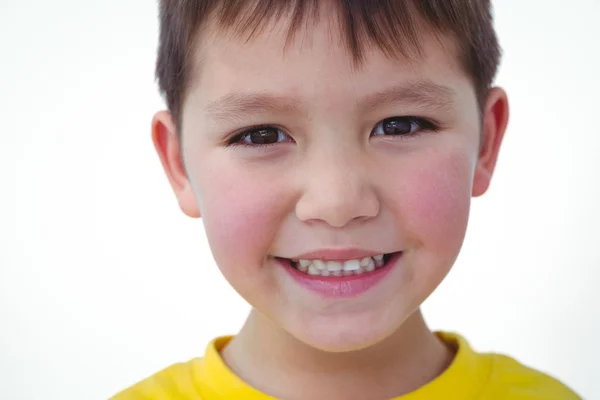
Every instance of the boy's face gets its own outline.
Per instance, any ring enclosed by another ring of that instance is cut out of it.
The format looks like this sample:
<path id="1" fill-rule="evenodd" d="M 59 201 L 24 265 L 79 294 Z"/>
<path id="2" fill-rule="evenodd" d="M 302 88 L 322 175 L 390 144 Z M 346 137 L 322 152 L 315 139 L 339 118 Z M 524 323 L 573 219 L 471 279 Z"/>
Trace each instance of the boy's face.
<path id="1" fill-rule="evenodd" d="M 224 34 L 203 37 L 197 54 L 199 61 L 183 109 L 182 120 L 184 169 L 178 162 L 177 139 L 168 113 L 158 113 L 154 122 L 154 140 L 183 210 L 190 216 L 202 216 L 214 258 L 228 281 L 253 307 L 290 334 L 316 348 L 335 351 L 363 348 L 391 335 L 413 313 L 443 279 L 458 256 L 466 229 L 471 197 L 486 191 L 506 122 L 506 101 L 503 91 L 493 90 L 484 113 L 484 143 L 480 142 L 481 122 L 473 87 L 449 41 L 443 47 L 435 39 L 423 39 L 423 57 L 412 62 L 388 59 L 376 49 L 367 50 L 363 67 L 355 70 L 332 25 L 325 23 L 303 32 L 284 50 L 285 22 L 247 42 Z M 285 260 L 322 249 L 342 250 L 332 258 L 362 258 L 343 251 L 356 248 L 375 254 L 394 254 L 383 268 L 351 277 L 319 276 L 305 279 Z M 240 138 L 241 132 L 256 127 L 268 127 Z M 368 274 L 379 275 L 381 279 L 371 279 Z"/>

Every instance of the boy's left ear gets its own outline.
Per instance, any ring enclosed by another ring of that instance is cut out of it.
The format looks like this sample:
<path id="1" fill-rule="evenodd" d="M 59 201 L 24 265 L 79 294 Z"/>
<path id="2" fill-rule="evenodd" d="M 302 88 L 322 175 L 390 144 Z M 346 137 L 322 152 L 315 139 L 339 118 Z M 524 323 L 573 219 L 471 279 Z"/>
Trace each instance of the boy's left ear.
<path id="1" fill-rule="evenodd" d="M 485 107 L 483 111 L 483 120 L 480 149 L 474 175 L 472 191 L 473 196 L 481 196 L 488 190 L 496 164 L 499 152 L 509 119 L 509 107 L 506 92 L 500 88 L 492 88 L 489 92 Z"/>

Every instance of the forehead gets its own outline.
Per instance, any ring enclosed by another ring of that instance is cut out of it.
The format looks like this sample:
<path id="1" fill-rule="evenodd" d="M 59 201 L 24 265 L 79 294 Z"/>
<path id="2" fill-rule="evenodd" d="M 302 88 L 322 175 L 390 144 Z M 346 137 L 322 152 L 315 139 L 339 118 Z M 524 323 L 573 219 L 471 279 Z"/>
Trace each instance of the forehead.
<path id="1" fill-rule="evenodd" d="M 200 35 L 194 52 L 188 96 L 205 105 L 231 93 L 247 92 L 252 93 L 267 93 L 289 97 L 308 98 L 326 97 L 346 101 L 358 101 L 367 95 L 409 82 L 413 83 L 412 88 L 424 87 L 422 83 L 432 84 L 447 88 L 453 93 L 463 91 L 473 92 L 469 76 L 462 68 L 456 44 L 452 38 L 436 35 L 425 29 L 421 29 L 418 44 L 407 54 L 386 55 L 377 45 L 365 45 L 362 62 L 357 63 L 346 44 L 346 36 L 333 14 L 328 19 L 326 14 L 316 22 L 304 25 L 289 39 L 289 21 L 284 18 L 268 22 L 259 27 L 260 31 L 249 38 L 232 29 L 219 29 L 212 20 Z"/>

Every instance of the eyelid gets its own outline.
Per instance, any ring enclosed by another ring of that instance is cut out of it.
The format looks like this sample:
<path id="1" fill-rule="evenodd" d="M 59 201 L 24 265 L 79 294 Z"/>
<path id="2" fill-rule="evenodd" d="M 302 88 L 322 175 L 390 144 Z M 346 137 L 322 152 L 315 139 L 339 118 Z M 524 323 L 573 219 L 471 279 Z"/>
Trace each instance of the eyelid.
<path id="1" fill-rule="evenodd" d="M 397 119 L 403 119 L 408 120 L 411 124 L 415 123 L 419 125 L 419 129 L 413 133 L 401 135 L 382 135 L 380 134 L 375 136 L 382 136 L 398 138 L 403 138 L 407 139 L 418 135 L 425 132 L 438 132 L 441 128 L 440 124 L 436 121 L 432 119 L 427 118 L 408 115 L 404 116 L 399 115 L 397 116 L 389 117 L 381 120 L 372 128 L 371 135 L 382 124 L 383 124 L 387 121 Z"/>
<path id="2" fill-rule="evenodd" d="M 259 125 L 248 127 L 243 128 L 235 132 L 228 136 L 225 140 L 225 146 L 244 146 L 256 148 L 257 147 L 261 147 L 272 146 L 280 143 L 284 143 L 288 142 L 293 141 L 290 136 L 285 129 L 274 124 L 263 124 Z M 291 139 L 292 140 L 281 142 L 277 142 L 269 144 L 257 144 L 245 143 L 242 139 L 246 136 L 260 129 L 274 129 Z"/>
<path id="3" fill-rule="evenodd" d="M 223 141 L 226 146 L 244 146 L 256 148 L 259 147 L 267 147 L 282 143 L 292 142 L 294 141 L 287 130 L 275 124 L 262 124 L 254 126 L 246 127 L 236 131 L 230 135 Z M 396 119 L 407 119 L 412 123 L 416 123 L 420 125 L 420 128 L 415 133 L 404 135 L 376 135 L 379 136 L 402 137 L 407 138 L 412 137 L 427 131 L 436 132 L 442 129 L 440 123 L 430 118 L 407 115 L 406 116 L 398 115 L 380 120 L 373 128 L 371 131 L 371 136 L 376 128 L 387 120 Z M 270 143 L 271 144 L 256 144 L 246 143 L 242 141 L 243 137 L 250 134 L 255 131 L 267 128 L 274 129 L 285 135 L 290 139 L 289 141 Z"/>

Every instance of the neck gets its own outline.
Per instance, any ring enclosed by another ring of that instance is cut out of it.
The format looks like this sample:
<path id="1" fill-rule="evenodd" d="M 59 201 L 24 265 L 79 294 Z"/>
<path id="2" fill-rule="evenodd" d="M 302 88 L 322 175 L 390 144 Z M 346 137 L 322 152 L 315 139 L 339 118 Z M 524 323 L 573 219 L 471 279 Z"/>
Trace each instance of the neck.
<path id="1" fill-rule="evenodd" d="M 310 347 L 275 325 L 254 309 L 241 330 L 222 352 L 222 357 L 231 370 L 243 380 L 260 391 L 278 398 L 294 399 L 298 398 L 325 399 L 342 398 L 346 399 L 383 398 L 392 398 L 411 392 L 424 385 L 442 373 L 449 365 L 453 357 L 452 352 L 428 329 L 420 311 L 415 311 L 394 334 L 375 345 L 362 350 L 339 353 L 326 352 Z"/>

